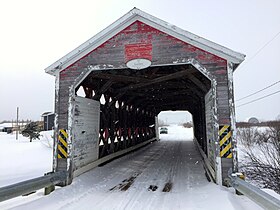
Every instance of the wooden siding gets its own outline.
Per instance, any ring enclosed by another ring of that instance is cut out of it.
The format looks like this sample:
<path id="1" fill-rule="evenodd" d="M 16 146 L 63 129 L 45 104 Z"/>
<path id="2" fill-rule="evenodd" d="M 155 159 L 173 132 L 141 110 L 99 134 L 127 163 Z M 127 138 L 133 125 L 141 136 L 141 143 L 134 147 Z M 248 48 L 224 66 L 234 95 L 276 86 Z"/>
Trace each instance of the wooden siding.
<path id="1" fill-rule="evenodd" d="M 80 97 L 75 97 L 74 106 L 74 113 L 73 126 L 72 133 L 73 131 L 72 140 L 73 149 L 72 151 L 74 170 L 78 169 L 98 159 L 99 143 L 99 129 L 100 107 L 100 103 L 91 99 L 84 98 Z"/>
<path id="2" fill-rule="evenodd" d="M 223 183 L 225 186 L 227 185 L 226 180 L 227 177 L 228 179 L 228 175 L 229 169 L 230 169 L 234 166 L 233 165 L 232 159 L 225 158 L 221 158 L 222 169 L 222 173 Z"/>
<path id="3" fill-rule="evenodd" d="M 206 123 L 207 149 L 207 156 L 211 165 L 214 170 L 215 168 L 215 142 L 214 135 L 213 112 L 213 101 L 212 90 L 210 90 L 205 96 L 205 113 Z"/>

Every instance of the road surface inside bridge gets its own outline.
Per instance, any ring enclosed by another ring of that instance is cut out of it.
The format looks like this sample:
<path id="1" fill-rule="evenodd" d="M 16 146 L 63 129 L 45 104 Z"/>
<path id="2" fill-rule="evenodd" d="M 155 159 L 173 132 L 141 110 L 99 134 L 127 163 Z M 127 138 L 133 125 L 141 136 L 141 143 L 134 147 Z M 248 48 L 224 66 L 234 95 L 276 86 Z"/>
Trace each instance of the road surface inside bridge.
<path id="1" fill-rule="evenodd" d="M 80 209 L 134 209 L 198 209 L 212 209 L 214 210 L 225 209 L 229 210 L 234 209 L 253 209 L 255 210 L 262 209 L 243 196 L 237 196 L 232 188 L 221 187 L 213 183 L 207 181 L 203 167 L 202 160 L 192 140 L 187 138 L 186 128 L 173 126 L 168 128 L 170 133 L 161 135 L 161 141 L 152 143 L 146 147 L 115 160 L 101 167 L 96 168 L 74 179 L 73 183 L 69 186 L 58 189 L 50 195 L 38 199 L 15 207 L 14 209 L 71 209 L 75 210 Z"/>

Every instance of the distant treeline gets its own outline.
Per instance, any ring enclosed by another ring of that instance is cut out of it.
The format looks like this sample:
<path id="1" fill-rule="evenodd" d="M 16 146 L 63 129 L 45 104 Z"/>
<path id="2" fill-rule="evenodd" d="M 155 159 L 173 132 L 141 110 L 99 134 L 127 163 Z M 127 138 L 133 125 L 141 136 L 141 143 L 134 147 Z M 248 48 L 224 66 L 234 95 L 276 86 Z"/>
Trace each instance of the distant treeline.
<path id="1" fill-rule="evenodd" d="M 262 127 L 266 126 L 271 127 L 273 127 L 280 126 L 280 122 L 279 120 L 277 121 L 269 121 L 256 123 L 242 122 L 237 122 L 236 125 L 238 128 L 243 128 L 255 126 Z"/>

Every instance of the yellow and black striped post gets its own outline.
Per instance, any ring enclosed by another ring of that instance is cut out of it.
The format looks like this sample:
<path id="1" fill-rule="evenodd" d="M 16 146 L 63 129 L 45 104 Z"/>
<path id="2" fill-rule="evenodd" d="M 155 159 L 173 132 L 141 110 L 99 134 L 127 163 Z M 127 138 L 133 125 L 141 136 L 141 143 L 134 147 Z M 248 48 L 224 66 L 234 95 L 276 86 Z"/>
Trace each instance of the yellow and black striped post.
<path id="1" fill-rule="evenodd" d="M 67 142 L 68 136 L 67 131 L 65 129 L 61 129 L 59 130 L 58 141 L 58 157 L 59 159 L 66 158 L 67 158 L 68 154 L 67 151 L 68 153 L 68 146 Z"/>
<path id="2" fill-rule="evenodd" d="M 232 158 L 232 146 L 231 135 L 232 137 L 231 127 L 228 125 L 222 125 L 224 126 L 219 126 L 219 137 L 220 153 L 220 157 L 225 158 Z"/>

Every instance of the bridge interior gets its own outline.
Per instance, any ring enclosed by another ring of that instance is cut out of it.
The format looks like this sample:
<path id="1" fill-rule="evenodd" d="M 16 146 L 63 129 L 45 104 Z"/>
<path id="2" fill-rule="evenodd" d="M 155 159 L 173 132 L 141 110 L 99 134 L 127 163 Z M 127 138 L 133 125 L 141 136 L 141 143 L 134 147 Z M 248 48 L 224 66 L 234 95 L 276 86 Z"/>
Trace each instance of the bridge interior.
<path id="1" fill-rule="evenodd" d="M 115 152 L 137 144 L 149 139 L 156 137 L 156 125 L 155 118 L 161 111 L 172 110 L 187 110 L 192 114 L 194 126 L 194 135 L 207 155 L 206 127 L 205 116 L 205 94 L 211 89 L 211 82 L 200 72 L 190 64 L 177 65 L 155 66 L 140 70 L 126 69 L 94 70 L 80 84 L 76 89 L 76 94 L 80 87 L 84 87 L 85 97 L 95 100 L 100 101 L 100 123 L 99 146 L 99 159 Z"/>
<path id="2" fill-rule="evenodd" d="M 173 209 L 175 205 L 180 205 L 186 207 L 188 203 L 196 203 L 192 205 L 201 205 L 201 196 L 207 196 L 204 198 L 217 200 L 216 196 L 208 195 L 207 189 L 214 186 L 216 194 L 221 194 L 213 183 L 209 183 L 205 176 L 202 162 L 199 153 L 196 149 L 193 141 L 162 141 L 154 143 L 150 146 L 129 154 L 119 159 L 101 167 L 95 169 L 86 174 L 86 179 L 84 176 L 76 178 L 79 183 L 89 183 L 82 193 L 80 207 L 74 202 L 72 208 L 90 208 L 90 205 L 94 205 L 98 209 L 109 209 L 113 206 L 119 209 Z M 101 196 L 95 196 L 101 194 L 105 195 L 106 199 Z M 205 189 L 202 193 L 201 189 Z"/>

